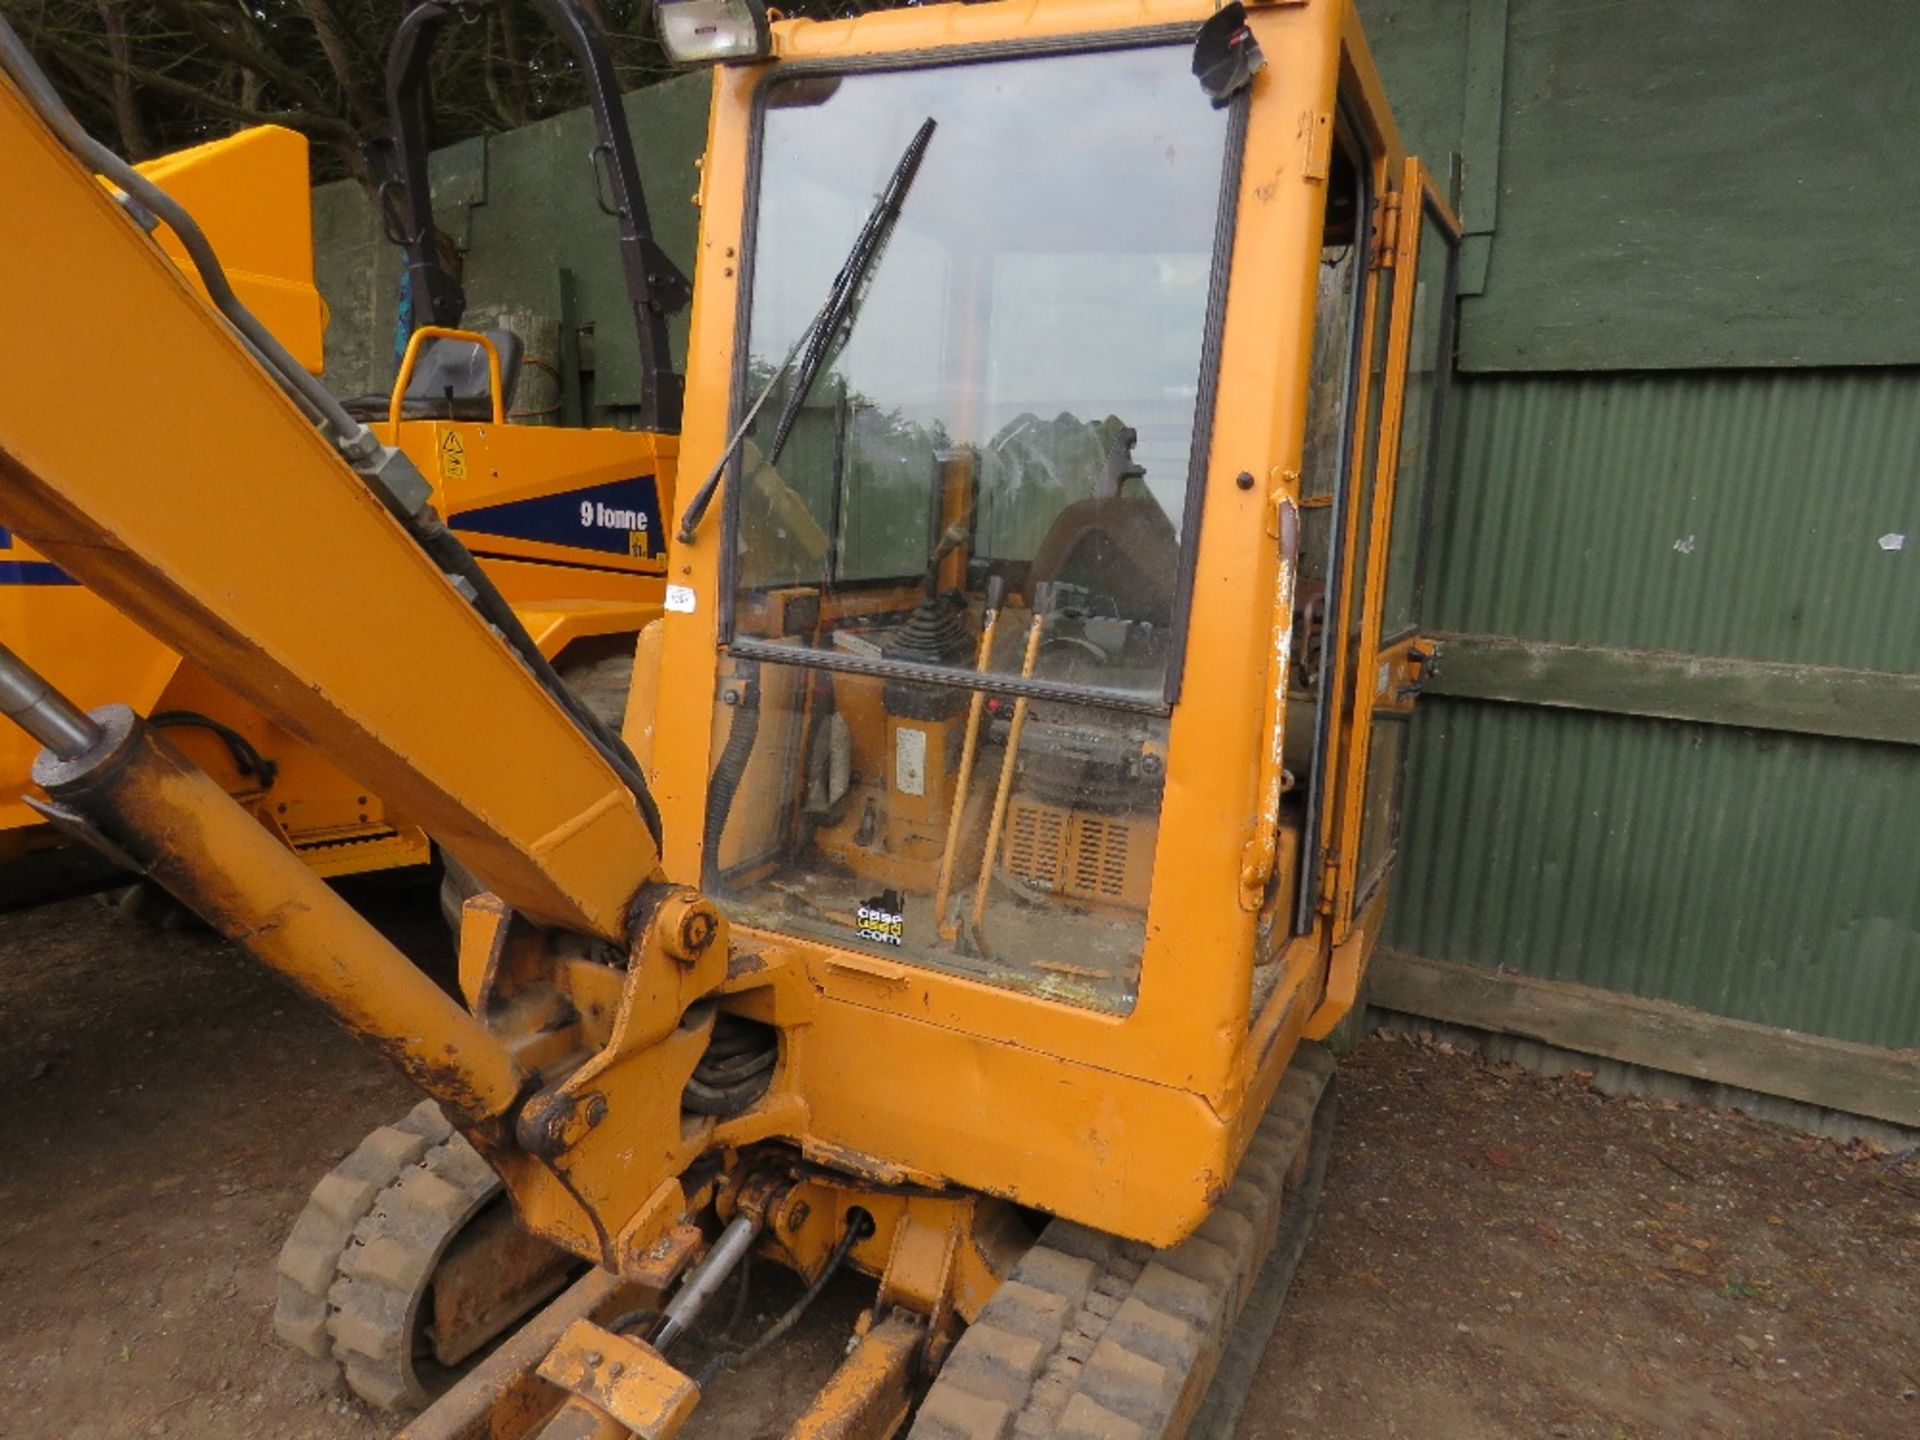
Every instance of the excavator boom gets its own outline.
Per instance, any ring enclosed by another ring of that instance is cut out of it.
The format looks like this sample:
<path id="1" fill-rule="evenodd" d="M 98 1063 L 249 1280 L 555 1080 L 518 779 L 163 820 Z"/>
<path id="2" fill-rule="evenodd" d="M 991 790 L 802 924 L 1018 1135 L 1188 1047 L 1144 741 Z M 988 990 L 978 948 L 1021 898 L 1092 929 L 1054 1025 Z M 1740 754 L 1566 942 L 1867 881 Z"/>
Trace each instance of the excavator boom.
<path id="1" fill-rule="evenodd" d="M 0 165 L 23 202 L 0 207 L 0 266 L 32 282 L 13 287 L 0 382 L 9 402 L 0 425 L 0 516 L 36 549 L 402 809 L 457 855 L 514 909 L 545 924 L 624 940 L 626 906 L 657 865 L 657 847 L 638 796 L 367 485 L 203 301 L 115 197 L 65 149 L 14 86 L 0 84 Z M 117 423 L 97 422 L 103 396 Z"/>

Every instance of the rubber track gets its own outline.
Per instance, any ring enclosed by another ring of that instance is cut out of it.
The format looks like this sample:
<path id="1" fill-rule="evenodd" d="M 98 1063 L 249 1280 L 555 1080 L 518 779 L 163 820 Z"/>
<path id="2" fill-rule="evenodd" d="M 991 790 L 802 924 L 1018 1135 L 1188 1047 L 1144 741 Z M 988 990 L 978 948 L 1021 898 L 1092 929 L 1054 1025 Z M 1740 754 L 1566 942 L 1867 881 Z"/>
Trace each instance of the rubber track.
<path id="1" fill-rule="evenodd" d="M 498 1176 L 427 1100 L 396 1124 L 377 1129 L 317 1185 L 281 1252 L 275 1327 L 281 1338 L 312 1355 L 335 1360 L 351 1390 L 370 1403 L 393 1411 L 419 1408 L 432 1397 L 413 1365 L 412 1345 L 418 1309 L 436 1262 L 454 1236 L 501 1188 Z"/>
<path id="2" fill-rule="evenodd" d="M 450 1137 L 453 1130 L 432 1102 L 423 1102 L 398 1123 L 376 1129 L 316 1185 L 278 1257 L 279 1293 L 273 1321 L 281 1339 L 316 1358 L 329 1359 L 332 1351 L 326 1327 L 328 1294 L 337 1275 L 338 1263 L 358 1223 L 369 1212 L 380 1193 L 431 1148 Z"/>
<path id="3" fill-rule="evenodd" d="M 1333 1072 L 1332 1056 L 1320 1046 L 1302 1045 L 1219 1205 L 1186 1241 L 1161 1251 L 1058 1219 L 1051 1221 L 954 1347 L 920 1406 L 908 1440 L 1171 1440 L 1197 1405 L 1243 1304 L 1281 1230 L 1291 1166 L 1312 1132 L 1315 1110 Z"/>

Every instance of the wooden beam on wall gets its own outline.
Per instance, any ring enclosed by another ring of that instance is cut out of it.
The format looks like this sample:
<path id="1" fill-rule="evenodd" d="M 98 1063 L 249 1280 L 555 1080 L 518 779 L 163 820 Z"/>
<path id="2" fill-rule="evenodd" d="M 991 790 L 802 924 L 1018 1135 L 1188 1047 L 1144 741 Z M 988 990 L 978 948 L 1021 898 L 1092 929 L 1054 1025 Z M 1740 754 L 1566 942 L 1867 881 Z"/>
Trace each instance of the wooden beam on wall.
<path id="1" fill-rule="evenodd" d="M 1440 635 L 1438 660 L 1423 688 L 1430 694 L 1920 746 L 1920 675 L 1556 643 L 1492 635 Z"/>
<path id="2" fill-rule="evenodd" d="M 1920 1051 L 1881 1048 L 1777 1029 L 1622 993 L 1382 950 L 1369 966 L 1370 1003 L 1380 1008 L 1522 1037 L 1558 1047 L 1920 1129 Z"/>

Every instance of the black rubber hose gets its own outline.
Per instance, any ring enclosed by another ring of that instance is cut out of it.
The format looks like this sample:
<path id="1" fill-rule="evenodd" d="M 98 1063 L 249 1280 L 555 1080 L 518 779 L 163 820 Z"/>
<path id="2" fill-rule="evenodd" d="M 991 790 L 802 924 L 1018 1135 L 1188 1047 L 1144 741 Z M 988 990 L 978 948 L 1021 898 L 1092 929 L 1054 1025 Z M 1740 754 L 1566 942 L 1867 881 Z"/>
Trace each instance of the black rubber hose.
<path id="1" fill-rule="evenodd" d="M 0 15 L 0 62 L 42 119 L 70 152 L 173 230 L 192 261 L 214 305 L 307 412 L 334 432 L 338 443 L 353 459 L 365 459 L 378 445 L 373 438 L 240 301 L 210 243 L 189 212 L 120 157 L 92 137 L 69 110 L 10 24 Z"/>
<path id="2" fill-rule="evenodd" d="M 717 874 L 721 839 L 756 743 L 760 717 L 757 681 L 743 678 L 740 684 L 740 694 L 726 742 L 714 770 L 709 790 L 709 806 L 703 838 L 702 856 L 703 880 Z"/>
<path id="3" fill-rule="evenodd" d="M 739 1268 L 740 1279 L 733 1308 L 722 1336 L 731 1336 L 745 1320 L 751 1295 L 751 1282 L 753 1258 L 750 1254 L 743 1258 Z"/>
<path id="4" fill-rule="evenodd" d="M 585 704 L 564 682 L 527 631 L 523 623 L 478 562 L 429 505 L 407 520 L 409 531 L 442 572 L 465 582 L 472 592 L 471 603 L 531 670 L 538 681 L 584 732 L 633 793 L 656 847 L 662 843 L 662 826 L 658 809 L 634 755 L 621 737 Z"/>
<path id="5" fill-rule="evenodd" d="M 231 727 L 201 713 L 187 710 L 172 710 L 153 713 L 146 718 L 151 728 L 185 727 L 206 729 L 224 741 L 239 773 L 256 778 L 263 789 L 270 789 L 277 775 L 277 762 L 265 758 L 246 736 Z"/>
<path id="6" fill-rule="evenodd" d="M 710 1359 L 695 1378 L 696 1386 L 703 1391 L 724 1371 L 745 1366 L 762 1355 L 799 1322 L 824 1290 L 857 1243 L 874 1232 L 873 1221 L 866 1211 L 856 1207 L 848 1212 L 847 1227 L 820 1270 L 804 1292 L 772 1326 L 741 1351 L 719 1354 Z"/>
<path id="7" fill-rule="evenodd" d="M 654 1308 L 643 1306 L 627 1310 L 606 1323 L 603 1328 L 617 1334 L 622 1334 L 643 1326 L 650 1326 L 660 1318 L 660 1312 Z"/>

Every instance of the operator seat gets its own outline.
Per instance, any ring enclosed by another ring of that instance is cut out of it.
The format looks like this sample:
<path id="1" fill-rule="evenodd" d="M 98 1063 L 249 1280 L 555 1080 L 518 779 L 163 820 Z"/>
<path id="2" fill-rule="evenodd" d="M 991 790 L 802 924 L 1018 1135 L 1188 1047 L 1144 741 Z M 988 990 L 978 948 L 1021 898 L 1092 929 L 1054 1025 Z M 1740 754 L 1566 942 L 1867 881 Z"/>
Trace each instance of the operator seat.
<path id="1" fill-rule="evenodd" d="M 1152 497 L 1119 495 L 1075 501 L 1060 510 L 1033 557 L 1030 574 L 1034 582 L 1065 582 L 1112 600 L 1125 618 L 1148 622 L 1160 629 L 1172 623 L 1179 554 L 1178 535 L 1161 505 Z"/>
<path id="2" fill-rule="evenodd" d="M 434 337 L 424 342 L 403 398 L 402 419 L 411 420 L 488 421 L 492 416 L 490 376 L 485 348 L 473 341 Z M 500 357 L 503 413 L 511 414 L 514 396 L 524 357 L 524 345 L 519 336 L 503 327 L 478 331 L 492 341 Z M 390 394 L 371 393 L 350 398 L 343 403 L 349 414 L 363 422 L 387 419 Z"/>

